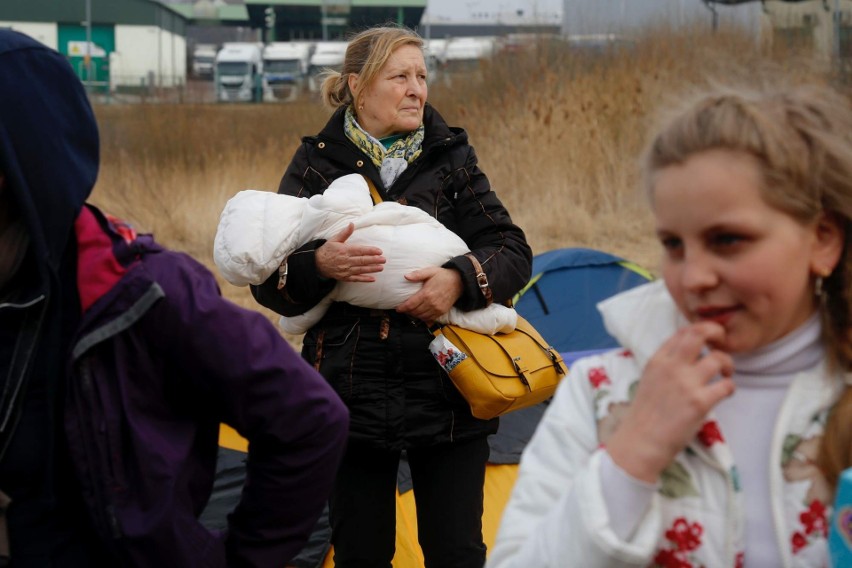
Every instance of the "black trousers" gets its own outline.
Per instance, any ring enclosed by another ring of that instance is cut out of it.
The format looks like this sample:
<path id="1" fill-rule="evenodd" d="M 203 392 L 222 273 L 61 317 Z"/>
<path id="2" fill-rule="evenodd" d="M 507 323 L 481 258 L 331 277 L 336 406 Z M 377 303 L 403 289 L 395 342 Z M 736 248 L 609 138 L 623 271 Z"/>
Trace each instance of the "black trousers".
<path id="1" fill-rule="evenodd" d="M 424 554 L 426 568 L 483 568 L 486 556 L 486 548 L 482 538 L 483 490 L 486 462 L 490 451 L 486 438 L 407 450 L 417 513 L 418 539 Z M 331 498 L 330 515 L 335 568 L 390 568 L 395 549 L 396 500 L 395 495 L 400 452 L 379 450 L 350 440 Z"/>

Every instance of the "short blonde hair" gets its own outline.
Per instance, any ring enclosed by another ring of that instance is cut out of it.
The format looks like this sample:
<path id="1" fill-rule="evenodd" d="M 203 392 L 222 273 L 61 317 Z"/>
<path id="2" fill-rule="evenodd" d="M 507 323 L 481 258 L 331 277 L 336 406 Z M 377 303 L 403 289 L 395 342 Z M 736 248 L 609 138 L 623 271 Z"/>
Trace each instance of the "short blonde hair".
<path id="1" fill-rule="evenodd" d="M 414 45 L 422 50 L 424 45 L 422 38 L 415 32 L 405 27 L 385 25 L 367 29 L 353 36 L 349 41 L 341 71 L 328 73 L 322 84 L 321 91 L 322 100 L 325 105 L 332 108 L 356 104 L 361 93 L 373 80 L 392 54 L 400 47 L 406 45 Z M 351 92 L 348 83 L 349 76 L 354 74 L 360 76 L 357 92 Z"/>

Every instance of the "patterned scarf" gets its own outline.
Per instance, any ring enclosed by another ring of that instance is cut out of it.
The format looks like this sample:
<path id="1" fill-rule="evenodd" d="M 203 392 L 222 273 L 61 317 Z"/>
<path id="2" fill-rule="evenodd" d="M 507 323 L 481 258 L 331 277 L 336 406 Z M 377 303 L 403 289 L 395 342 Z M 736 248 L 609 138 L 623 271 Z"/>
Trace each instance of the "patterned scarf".
<path id="1" fill-rule="evenodd" d="M 379 168 L 381 177 L 385 187 L 390 188 L 410 163 L 416 159 L 421 153 L 425 130 L 423 124 L 406 136 L 394 141 L 386 150 L 380 141 L 368 133 L 357 123 L 352 107 L 350 105 L 346 110 L 344 120 L 344 130 L 347 137 L 352 142 L 364 153 L 369 156 L 374 165 Z"/>

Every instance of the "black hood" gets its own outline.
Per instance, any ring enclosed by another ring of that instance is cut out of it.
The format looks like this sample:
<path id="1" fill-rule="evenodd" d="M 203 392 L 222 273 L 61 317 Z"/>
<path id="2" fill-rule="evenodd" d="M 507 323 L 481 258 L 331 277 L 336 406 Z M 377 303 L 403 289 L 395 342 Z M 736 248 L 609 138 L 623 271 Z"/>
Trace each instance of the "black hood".
<path id="1" fill-rule="evenodd" d="M 99 142 L 96 122 L 83 86 L 64 57 L 27 36 L 10 30 L 0 30 L 0 169 L 5 173 L 7 185 L 29 232 L 31 251 L 43 275 L 55 274 L 62 254 L 71 236 L 74 221 L 95 184 L 99 163 Z"/>

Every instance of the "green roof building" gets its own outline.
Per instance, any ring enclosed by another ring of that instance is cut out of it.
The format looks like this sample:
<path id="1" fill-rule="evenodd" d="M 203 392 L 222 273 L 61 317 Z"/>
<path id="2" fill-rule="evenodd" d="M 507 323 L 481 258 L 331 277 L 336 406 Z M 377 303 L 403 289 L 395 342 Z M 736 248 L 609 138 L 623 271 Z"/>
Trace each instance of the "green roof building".
<path id="1" fill-rule="evenodd" d="M 412 28 L 418 26 L 427 4 L 427 0 L 244 0 L 251 26 L 268 30 L 265 37 L 281 41 L 296 39 L 332 40 L 342 38 L 347 34 L 373 25 L 392 22 Z"/>
<path id="2" fill-rule="evenodd" d="M 11 28 L 31 36 L 66 56 L 80 78 L 94 90 L 113 90 L 119 86 L 172 87 L 184 84 L 186 77 L 186 34 L 187 18 L 171 6 L 151 0 L 27 0 L 23 2 L 0 2 L 0 27 Z"/>

